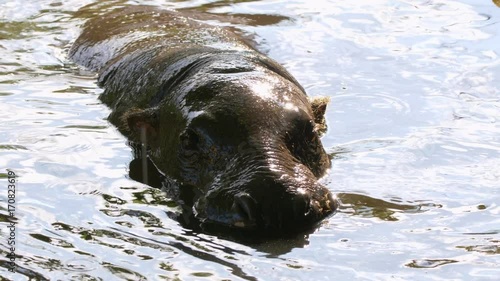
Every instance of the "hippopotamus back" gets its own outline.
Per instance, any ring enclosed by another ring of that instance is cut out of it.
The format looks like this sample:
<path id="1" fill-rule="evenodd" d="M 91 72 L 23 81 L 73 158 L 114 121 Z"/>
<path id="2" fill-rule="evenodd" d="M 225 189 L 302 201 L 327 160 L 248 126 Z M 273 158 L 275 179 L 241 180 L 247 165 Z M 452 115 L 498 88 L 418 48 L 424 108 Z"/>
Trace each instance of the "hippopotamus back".
<path id="1" fill-rule="evenodd" d="M 324 108 L 315 115 L 303 88 L 282 66 L 253 48 L 229 30 L 193 20 L 180 13 L 146 6 L 133 6 L 117 10 L 87 22 L 82 33 L 70 50 L 70 58 L 85 67 L 99 72 L 98 81 L 105 90 L 100 97 L 112 110 L 108 120 L 133 142 L 140 142 L 139 132 L 144 131 L 148 140 L 149 156 L 159 169 L 177 182 L 179 189 L 195 189 L 192 207 L 196 218 L 203 222 L 220 224 L 238 228 L 266 230 L 286 230 L 310 227 L 335 212 L 336 202 L 329 190 L 317 182 L 330 166 L 330 161 L 319 139 L 316 122 L 321 119 Z"/>

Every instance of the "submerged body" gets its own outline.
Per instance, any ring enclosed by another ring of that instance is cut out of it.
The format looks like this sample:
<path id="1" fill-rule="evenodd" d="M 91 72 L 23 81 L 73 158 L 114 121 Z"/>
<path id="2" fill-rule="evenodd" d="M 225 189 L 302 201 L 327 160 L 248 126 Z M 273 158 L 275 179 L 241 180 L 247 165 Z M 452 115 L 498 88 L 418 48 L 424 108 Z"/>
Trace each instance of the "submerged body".
<path id="1" fill-rule="evenodd" d="M 193 189 L 193 212 L 199 221 L 225 225 L 238 228 L 274 231 L 309 228 L 336 211 L 336 202 L 329 190 L 316 181 L 330 168 L 330 161 L 319 139 L 316 123 L 323 118 L 324 108 L 314 113 L 304 90 L 294 78 L 279 64 L 257 51 L 230 31 L 195 21 L 178 12 L 143 6 L 132 6 L 114 11 L 100 18 L 89 21 L 70 51 L 70 58 L 79 64 L 99 73 L 99 83 L 105 89 L 100 99 L 112 109 L 109 119 L 130 141 L 139 142 L 141 130 L 147 136 L 150 158 L 160 170 L 176 181 L 178 189 Z"/>

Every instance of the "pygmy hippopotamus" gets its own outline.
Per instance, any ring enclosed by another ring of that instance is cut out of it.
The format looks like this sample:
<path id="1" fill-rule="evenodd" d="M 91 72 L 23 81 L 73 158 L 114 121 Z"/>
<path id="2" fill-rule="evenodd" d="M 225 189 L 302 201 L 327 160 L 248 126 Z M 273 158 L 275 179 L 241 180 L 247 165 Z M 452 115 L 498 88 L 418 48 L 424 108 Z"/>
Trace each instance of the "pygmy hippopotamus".
<path id="1" fill-rule="evenodd" d="M 200 222 L 224 225 L 232 228 L 265 231 L 289 231 L 312 227 L 336 211 L 336 199 L 328 189 L 316 181 L 330 168 L 330 160 L 323 147 L 319 137 L 318 124 L 322 122 L 326 103 L 312 104 L 301 86 L 292 75 L 276 62 L 258 51 L 230 30 L 191 19 L 182 13 L 148 6 L 131 6 L 114 10 L 106 14 L 87 21 L 81 34 L 70 49 L 69 56 L 76 63 L 98 73 L 98 83 L 105 89 L 99 98 L 112 109 L 108 119 L 132 142 L 141 143 L 141 132 L 147 138 L 148 156 L 160 171 L 175 180 L 178 189 L 194 189 L 192 211 Z"/>

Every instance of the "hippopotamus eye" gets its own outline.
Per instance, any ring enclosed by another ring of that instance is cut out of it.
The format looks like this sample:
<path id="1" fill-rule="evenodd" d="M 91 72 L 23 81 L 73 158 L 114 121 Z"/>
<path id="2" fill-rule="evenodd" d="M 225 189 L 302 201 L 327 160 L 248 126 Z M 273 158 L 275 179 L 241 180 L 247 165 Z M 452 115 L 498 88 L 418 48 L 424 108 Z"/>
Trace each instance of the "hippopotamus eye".
<path id="1" fill-rule="evenodd" d="M 190 129 L 188 129 L 180 135 L 180 140 L 181 148 L 186 151 L 189 151 L 198 150 L 199 144 L 200 139 L 197 133 Z"/>

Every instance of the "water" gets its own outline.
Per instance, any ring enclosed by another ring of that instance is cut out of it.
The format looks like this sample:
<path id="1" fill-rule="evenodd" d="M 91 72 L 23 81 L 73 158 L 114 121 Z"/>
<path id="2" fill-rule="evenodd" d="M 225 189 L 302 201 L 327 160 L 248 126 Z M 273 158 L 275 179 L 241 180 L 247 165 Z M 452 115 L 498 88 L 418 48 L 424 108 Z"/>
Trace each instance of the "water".
<path id="1" fill-rule="evenodd" d="M 80 69 L 66 59 L 67 49 L 79 33 L 79 26 L 88 18 L 133 1 L 0 1 L 0 175 L 2 187 L 0 195 L 0 269 L 2 280 L 214 280 L 498 280 L 500 273 L 500 99 L 500 13 L 499 2 L 466 0 L 416 1 L 375 0 L 371 1 L 220 1 L 142 1 L 147 4 L 204 11 L 219 15 L 209 20 L 214 23 L 239 28 L 258 43 L 260 49 L 287 67 L 312 96 L 328 95 L 332 100 L 327 115 L 329 129 L 322 141 L 334 158 L 330 174 L 322 180 L 342 200 L 342 209 L 312 234 L 254 244 L 229 240 L 184 229 L 165 213 L 179 208 L 162 193 L 128 178 L 128 165 L 133 158 L 124 138 L 105 119 L 110 111 L 96 99 L 101 90 L 95 85 L 95 75 Z M 19 176 L 16 188 L 16 253 L 17 273 L 9 273 L 6 257 L 8 253 L 7 167 Z"/>

